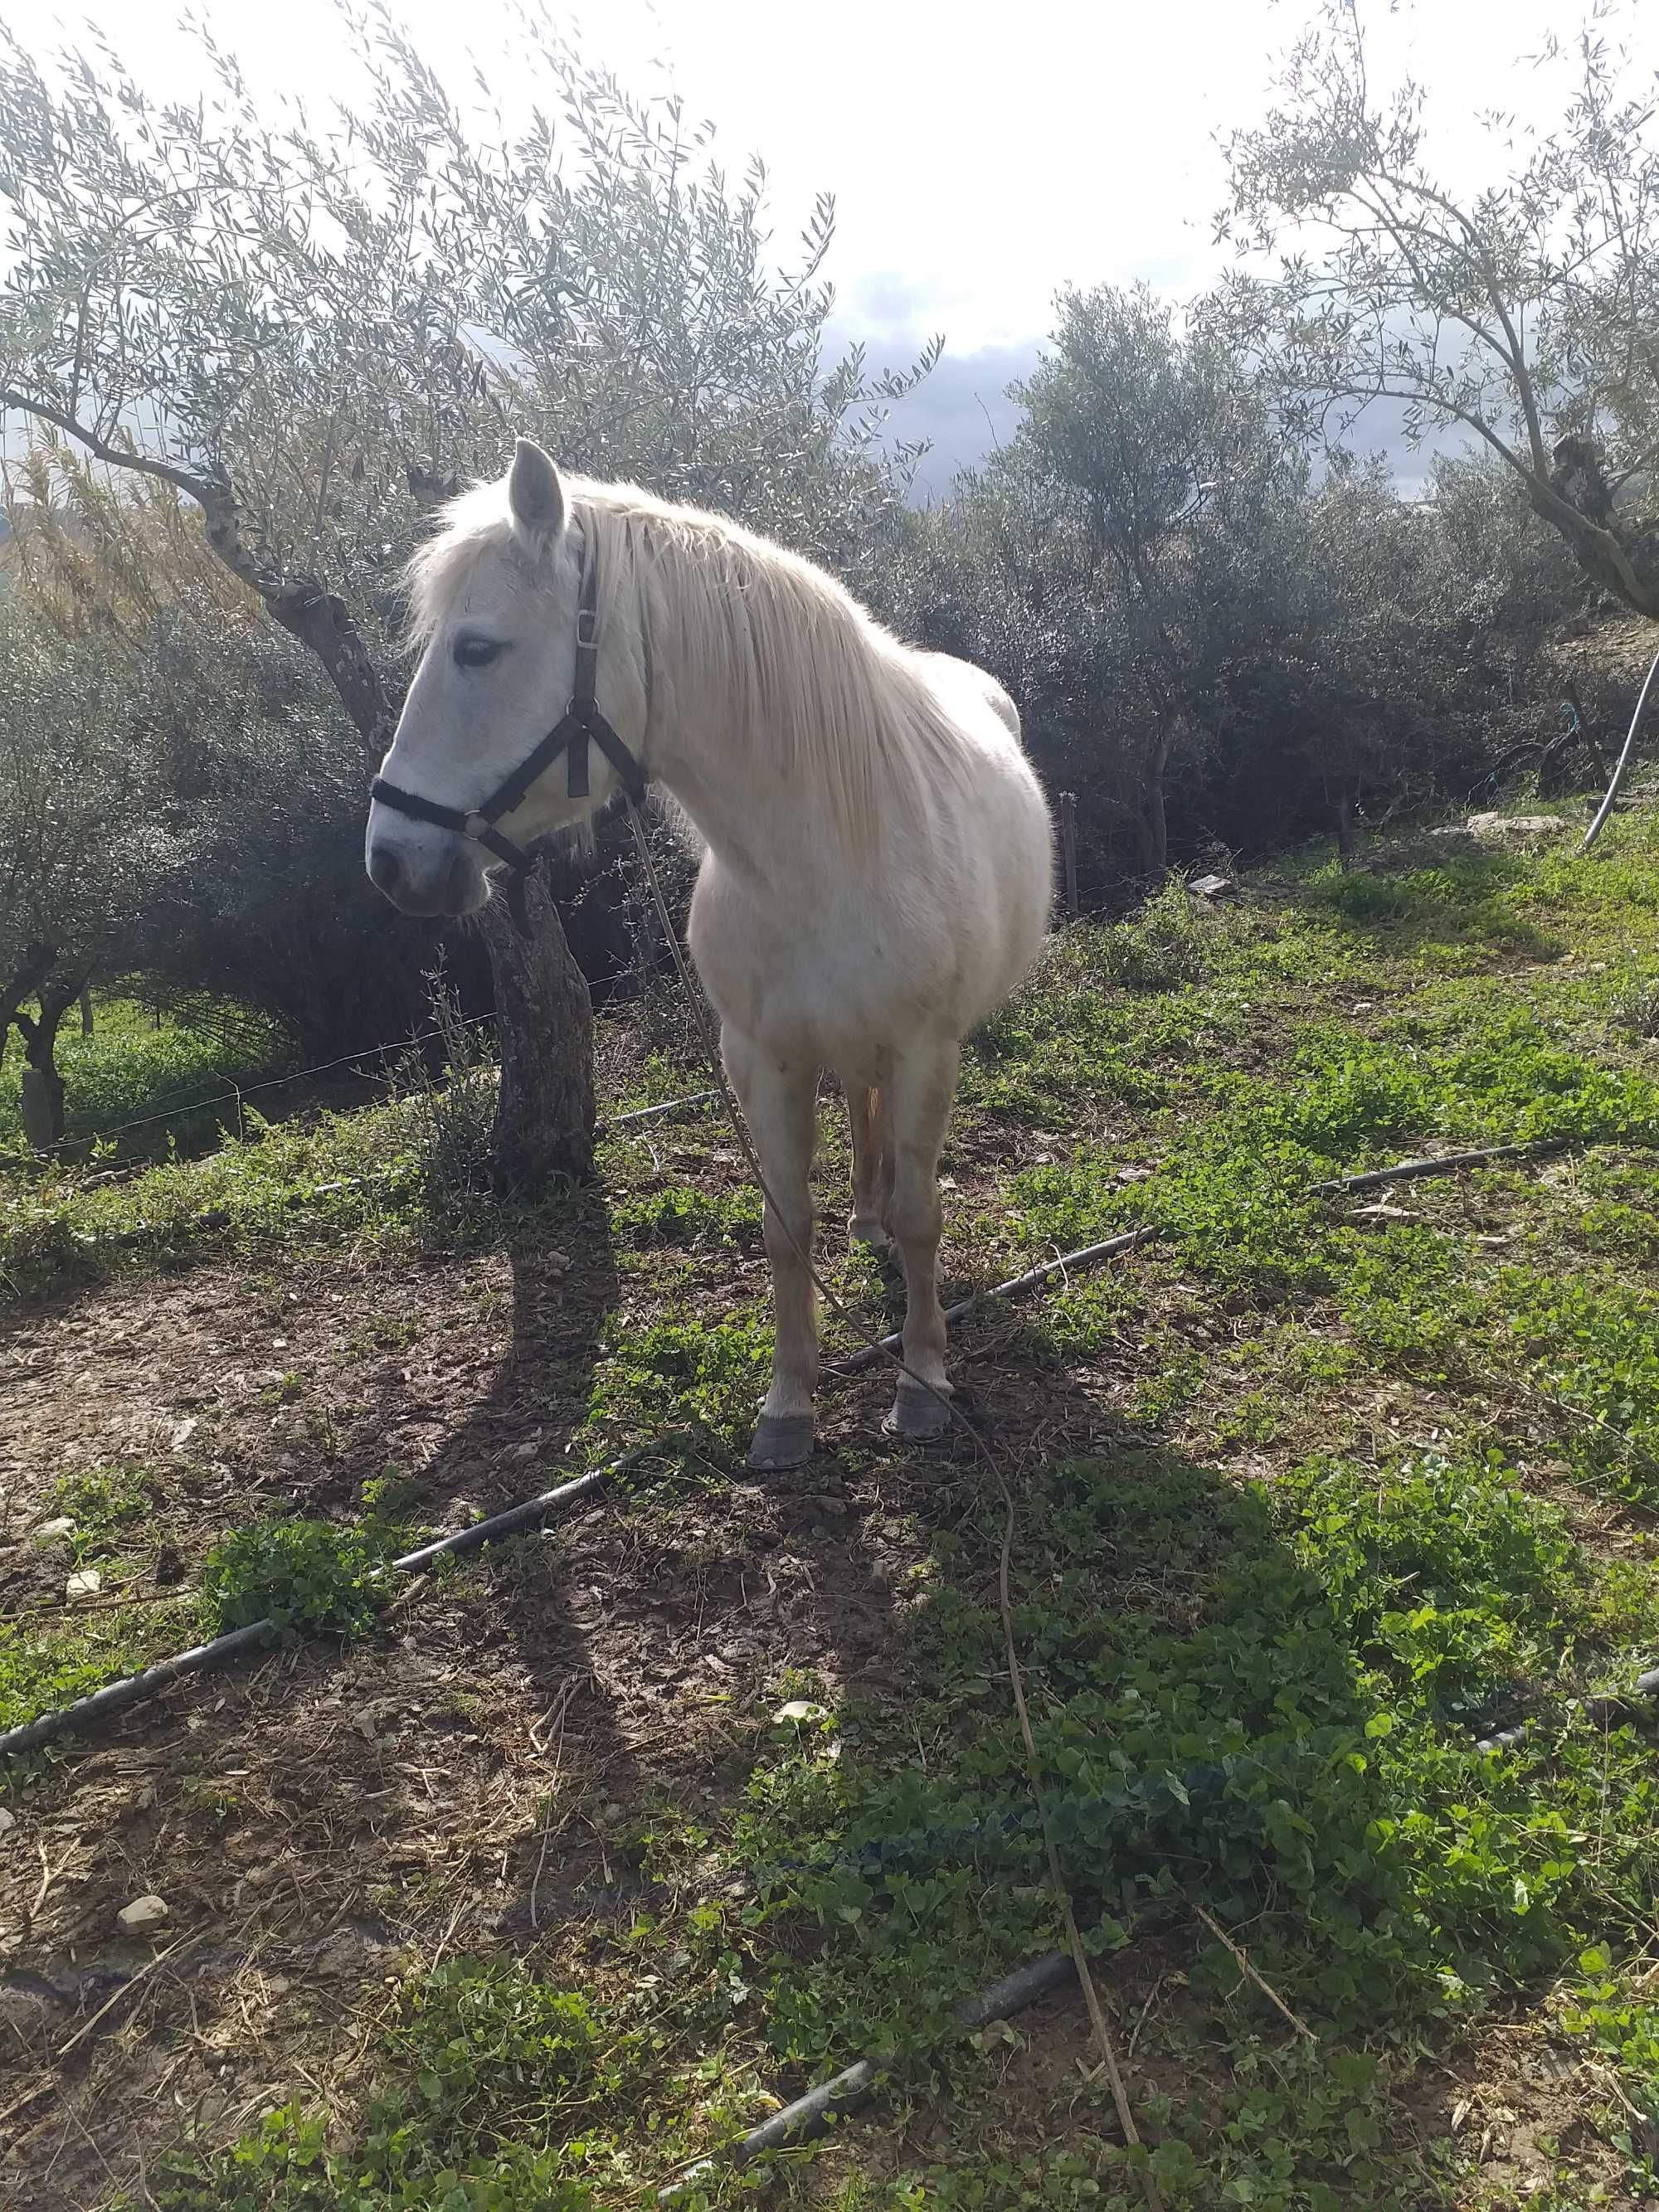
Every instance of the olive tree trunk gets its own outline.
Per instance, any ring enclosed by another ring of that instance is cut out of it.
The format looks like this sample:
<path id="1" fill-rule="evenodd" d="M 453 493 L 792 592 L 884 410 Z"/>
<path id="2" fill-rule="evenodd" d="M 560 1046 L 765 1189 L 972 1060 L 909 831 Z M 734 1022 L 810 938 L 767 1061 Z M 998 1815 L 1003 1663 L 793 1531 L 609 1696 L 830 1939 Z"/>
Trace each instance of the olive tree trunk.
<path id="1" fill-rule="evenodd" d="M 57 1038 L 64 1017 L 80 998 L 82 985 L 79 980 L 42 986 L 39 996 L 39 1016 L 33 1018 L 19 1007 L 12 1018 L 25 1039 L 27 1066 L 23 1077 L 21 1105 L 26 1137 L 37 1152 L 48 1152 L 61 1143 L 66 1133 L 65 1089 L 54 1057 Z"/>
<path id="2" fill-rule="evenodd" d="M 520 1196 L 540 1191 L 557 1174 L 585 1180 L 592 1173 L 595 1112 L 591 1004 L 587 983 L 569 950 L 541 866 L 517 882 L 508 896 L 492 898 L 478 917 L 490 958 L 498 1031 L 502 1042 L 500 1090 L 493 1141 L 493 1180 L 498 1196 Z M 518 1049 L 507 1051 L 507 1038 L 516 1039 Z"/>
<path id="3" fill-rule="evenodd" d="M 592 1172 L 594 1122 L 591 1010 L 586 987 L 571 954 L 556 908 L 538 868 L 516 889 L 510 902 L 494 897 L 483 911 L 483 932 L 489 963 L 501 1068 L 500 1096 L 494 1133 L 494 1182 L 500 1191 L 531 1196 L 558 1173 L 585 1180 Z M 242 543 L 230 482 L 222 475 L 194 488 L 207 516 L 209 538 L 222 560 L 258 592 L 272 617 L 319 659 L 373 762 L 377 763 L 391 741 L 397 719 L 384 680 L 343 599 L 302 578 L 275 578 L 258 567 Z"/>

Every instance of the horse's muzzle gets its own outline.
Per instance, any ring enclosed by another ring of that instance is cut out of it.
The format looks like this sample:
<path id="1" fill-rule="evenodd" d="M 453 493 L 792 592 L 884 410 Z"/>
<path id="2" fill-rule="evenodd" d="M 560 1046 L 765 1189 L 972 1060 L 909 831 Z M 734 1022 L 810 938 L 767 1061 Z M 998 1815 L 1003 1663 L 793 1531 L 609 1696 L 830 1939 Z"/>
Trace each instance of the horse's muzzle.
<path id="1" fill-rule="evenodd" d="M 382 837 L 369 846 L 366 871 L 377 889 L 404 914 L 419 917 L 456 917 L 477 909 L 489 896 L 484 872 L 469 847 L 460 842 L 432 854 L 417 853 Z"/>

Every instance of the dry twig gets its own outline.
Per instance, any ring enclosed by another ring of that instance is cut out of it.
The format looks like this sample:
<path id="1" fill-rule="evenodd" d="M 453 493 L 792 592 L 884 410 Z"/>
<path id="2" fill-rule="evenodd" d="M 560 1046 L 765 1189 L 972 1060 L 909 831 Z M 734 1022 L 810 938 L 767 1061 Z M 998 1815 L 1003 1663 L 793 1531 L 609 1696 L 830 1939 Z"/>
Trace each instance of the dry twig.
<path id="1" fill-rule="evenodd" d="M 1194 1903 L 1194 1911 L 1210 1931 L 1231 1953 L 1244 1974 L 1273 2005 L 1298 2033 L 1311 2042 L 1318 2042 L 1315 2033 L 1291 2008 L 1257 1970 L 1243 1950 L 1202 1905 Z"/>

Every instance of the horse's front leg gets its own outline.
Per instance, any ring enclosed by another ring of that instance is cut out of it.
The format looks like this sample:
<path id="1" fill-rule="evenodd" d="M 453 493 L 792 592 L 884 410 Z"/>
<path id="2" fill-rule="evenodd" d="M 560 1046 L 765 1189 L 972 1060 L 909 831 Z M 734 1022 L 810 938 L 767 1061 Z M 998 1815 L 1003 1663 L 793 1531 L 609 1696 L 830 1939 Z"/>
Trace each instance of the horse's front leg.
<path id="1" fill-rule="evenodd" d="M 722 1057 L 738 1097 L 771 1197 L 764 1212 L 764 1234 L 773 1285 L 775 1334 L 772 1381 L 753 1437 L 747 1464 L 756 1470 L 798 1467 L 809 1458 L 812 1445 L 812 1400 L 817 1377 L 818 1353 L 814 1291 L 809 1265 L 812 1231 L 809 1179 L 814 1135 L 817 1068 L 785 1061 L 728 1027 L 722 1035 Z"/>
<path id="2" fill-rule="evenodd" d="M 947 1331 L 938 1293 L 937 1256 L 942 1230 L 942 1206 L 938 1181 L 939 1158 L 959 1070 L 959 1048 L 953 1040 L 922 1042 L 901 1057 L 887 1093 L 895 1180 L 886 1218 L 902 1259 L 906 1285 L 906 1314 L 902 1342 L 907 1373 L 900 1376 L 887 1425 L 890 1432 L 914 1440 L 941 1435 L 950 1420 L 945 1360 Z"/>

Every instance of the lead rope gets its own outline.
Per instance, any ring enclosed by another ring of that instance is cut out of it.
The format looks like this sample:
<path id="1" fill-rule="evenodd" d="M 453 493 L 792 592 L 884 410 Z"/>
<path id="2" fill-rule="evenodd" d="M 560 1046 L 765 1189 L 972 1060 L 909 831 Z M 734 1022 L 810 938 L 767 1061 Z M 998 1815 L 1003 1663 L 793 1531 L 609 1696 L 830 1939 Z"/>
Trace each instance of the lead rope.
<path id="1" fill-rule="evenodd" d="M 807 1273 L 817 1293 L 838 1320 L 897 1371 L 932 1394 L 968 1437 L 997 1485 L 1005 1509 L 997 1588 L 1006 1663 L 1018 1717 L 1030 1786 L 1042 1827 L 1050 1883 L 1127 2145 L 1139 2150 L 1141 2142 L 1055 1845 L 1026 1699 L 1014 1627 L 1011 1589 L 1011 1565 L 1015 1520 L 1014 1494 L 997 1457 L 948 1395 L 913 1370 L 901 1356 L 884 1346 L 831 1289 L 793 1232 L 771 1191 L 727 1077 L 704 1000 L 687 966 L 654 864 L 638 807 L 629 797 L 629 813 L 635 848 L 720 1101 L 754 1182 Z M 1151 2167 L 1143 2166 L 1141 2176 L 1149 2212 L 1165 2212 Z"/>

